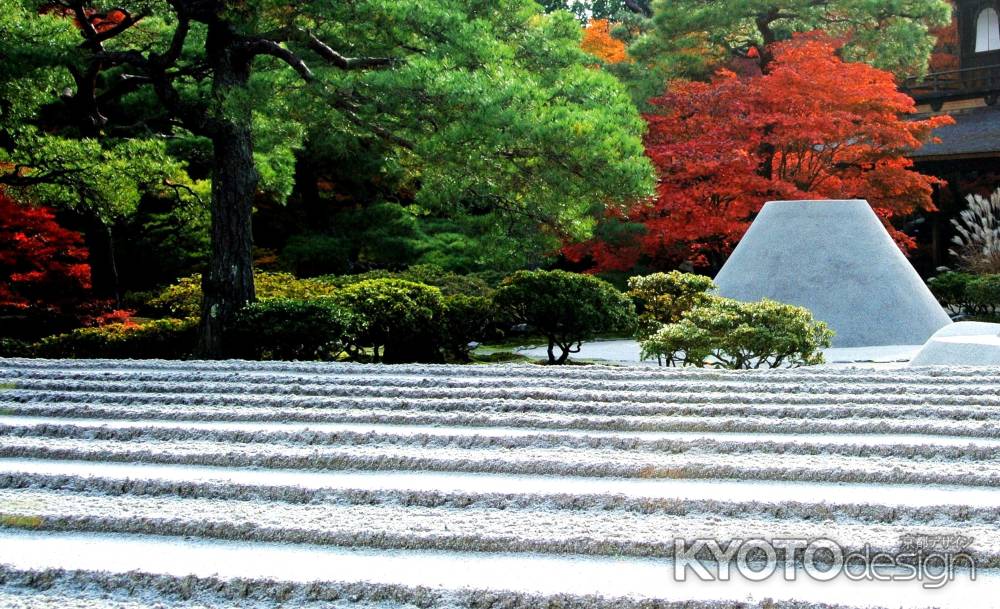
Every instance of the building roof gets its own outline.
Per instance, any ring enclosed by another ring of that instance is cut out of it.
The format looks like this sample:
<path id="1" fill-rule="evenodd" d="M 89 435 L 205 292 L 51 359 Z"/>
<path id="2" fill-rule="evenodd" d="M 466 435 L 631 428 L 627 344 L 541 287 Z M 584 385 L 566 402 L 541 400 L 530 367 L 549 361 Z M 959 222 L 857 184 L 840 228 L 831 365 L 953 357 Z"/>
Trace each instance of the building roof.
<path id="1" fill-rule="evenodd" d="M 987 106 L 953 114 L 955 124 L 942 127 L 934 131 L 935 136 L 940 139 L 940 143 L 931 143 L 910 154 L 914 160 L 933 160 L 955 158 L 1000 157 L 1000 106 Z"/>

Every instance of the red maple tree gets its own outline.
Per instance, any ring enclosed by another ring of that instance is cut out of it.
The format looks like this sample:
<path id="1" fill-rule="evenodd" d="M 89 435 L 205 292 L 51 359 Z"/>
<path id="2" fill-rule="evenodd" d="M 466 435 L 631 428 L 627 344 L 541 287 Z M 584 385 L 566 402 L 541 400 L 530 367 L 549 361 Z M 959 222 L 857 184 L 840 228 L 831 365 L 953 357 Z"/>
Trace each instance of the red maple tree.
<path id="1" fill-rule="evenodd" d="M 79 233 L 61 227 L 50 210 L 44 207 L 20 205 L 0 189 L 0 307 L 59 309 L 76 302 L 90 288 L 91 270 L 87 262 L 88 252 Z"/>
<path id="2" fill-rule="evenodd" d="M 763 76 L 741 76 L 724 69 L 710 82 L 673 82 L 664 96 L 651 101 L 660 111 L 646 116 L 649 126 L 645 149 L 660 173 L 656 199 L 612 216 L 607 222 L 642 223 L 645 232 L 617 231 L 622 239 L 599 239 L 566 247 L 565 254 L 574 261 L 591 260 L 597 270 L 628 270 L 644 259 L 652 267 L 671 267 L 686 259 L 699 266 L 717 266 L 738 242 L 765 201 L 776 199 L 866 198 L 890 229 L 889 221 L 917 210 L 933 210 L 932 187 L 941 181 L 915 172 L 905 154 L 929 139 L 933 129 L 953 120 L 946 116 L 912 121 L 905 117 L 915 112 L 914 100 L 898 91 L 893 75 L 864 64 L 841 61 L 835 41 L 816 33 L 773 45 L 774 59 Z M 904 249 L 914 244 L 908 236 L 891 230 Z M 607 228 L 597 234 L 615 234 Z"/>

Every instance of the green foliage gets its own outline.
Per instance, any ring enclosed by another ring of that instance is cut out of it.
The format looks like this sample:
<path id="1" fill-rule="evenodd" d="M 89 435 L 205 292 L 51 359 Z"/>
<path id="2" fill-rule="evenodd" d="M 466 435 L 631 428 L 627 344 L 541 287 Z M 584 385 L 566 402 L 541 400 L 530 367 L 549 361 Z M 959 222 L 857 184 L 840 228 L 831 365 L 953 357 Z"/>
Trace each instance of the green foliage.
<path id="1" fill-rule="evenodd" d="M 381 154 L 380 171 L 412 193 L 416 214 L 455 219 L 455 231 L 512 254 L 550 250 L 559 244 L 561 235 L 588 235 L 595 217 L 610 201 L 625 202 L 652 192 L 652 169 L 641 148 L 644 125 L 628 95 L 612 75 L 590 68 L 591 59 L 579 49 L 580 26 L 567 12 L 541 15 L 530 0 L 460 3 L 418 0 L 390 2 L 368 0 L 347 5 L 330 4 L 317 32 L 339 40 L 364 40 L 369 54 L 404 56 L 406 60 L 390 71 L 341 71 L 314 62 L 315 70 L 336 89 L 364 90 L 366 103 L 357 105 L 358 120 L 351 121 L 318 100 L 303 97 L 296 108 L 308 117 L 312 138 L 336 140 L 341 148 L 366 155 Z M 357 125 L 390 125 L 394 135 L 410 141 L 412 147 L 386 152 L 386 145 Z M 358 145 L 358 139 L 371 141 L 368 148 Z"/>
<path id="2" fill-rule="evenodd" d="M 673 271 L 669 273 L 657 273 L 645 276 L 632 277 L 628 281 L 629 290 L 628 295 L 638 300 L 640 307 L 638 334 L 640 339 L 645 338 L 657 331 L 662 324 L 670 324 L 679 322 L 685 312 L 707 303 L 716 287 L 711 278 L 701 275 Z"/>
<path id="3" fill-rule="evenodd" d="M 31 357 L 31 346 L 28 342 L 17 339 L 5 337 L 0 337 L 0 357 Z"/>
<path id="4" fill-rule="evenodd" d="M 300 279 L 286 273 L 257 272 L 255 282 L 259 301 L 241 311 L 226 338 L 233 341 L 230 356 L 251 359 L 335 359 L 345 350 L 352 358 L 391 362 L 414 361 L 469 361 L 469 342 L 479 341 L 495 330 L 495 317 L 490 285 L 478 277 L 459 275 L 425 264 L 396 273 L 376 271 L 358 275 L 334 276 Z M 190 318 L 198 316 L 201 296 L 200 276 L 195 275 L 182 279 L 151 298 L 142 307 L 148 312 Z"/>
<path id="5" fill-rule="evenodd" d="M 630 8 L 624 0 L 540 0 L 539 2 L 546 11 L 565 10 L 571 13 L 584 24 L 591 19 L 602 19 L 621 20 L 633 14 L 634 9 Z M 651 0 L 633 0 L 632 4 L 636 7 L 646 10 L 650 10 Z"/>
<path id="6" fill-rule="evenodd" d="M 344 273 L 348 271 L 350 255 L 350 243 L 341 237 L 319 234 L 303 234 L 291 237 L 281 252 L 281 258 L 285 265 L 293 271 L 296 276 L 311 277 L 322 275 Z"/>
<path id="7" fill-rule="evenodd" d="M 433 286 L 439 288 L 444 296 L 461 295 L 483 297 L 492 295 L 492 289 L 486 281 L 476 275 L 467 275 L 451 272 L 434 265 L 424 264 L 413 266 L 396 274 L 397 278 Z"/>
<path id="8" fill-rule="evenodd" d="M 294 187 L 295 161 L 295 152 L 304 145 L 305 129 L 299 122 L 288 120 L 289 102 L 287 97 L 280 95 L 272 95 L 268 88 L 272 83 L 260 83 L 261 78 L 257 83 L 264 86 L 264 90 L 252 93 L 254 97 L 250 101 L 254 108 L 253 116 L 254 144 L 254 160 L 260 179 L 259 187 L 268 198 L 277 201 L 285 201 Z"/>
<path id="9" fill-rule="evenodd" d="M 365 217 L 366 232 L 350 234 L 349 268 L 397 268 L 417 262 L 432 262 L 453 270 L 511 269 L 557 251 L 564 237 L 585 238 L 608 205 L 624 206 L 653 192 L 654 174 L 641 146 L 644 123 L 620 83 L 609 73 L 591 69 L 592 59 L 579 49 L 580 26 L 568 12 L 545 13 L 531 0 L 369 0 L 289 4 L 266 1 L 227 4 L 231 11 L 192 11 L 190 29 L 176 53 L 170 48 L 177 32 L 179 4 L 133 0 L 79 3 L 86 12 L 101 16 L 112 8 L 143 16 L 135 26 L 115 28 L 108 40 L 85 42 L 83 31 L 50 2 L 0 0 L 0 39 L 4 40 L 0 79 L 5 98 L 0 106 L 0 174 L 23 199 L 78 209 L 108 224 L 133 214 L 142 198 L 204 199 L 213 168 L 211 134 L 228 121 L 252 128 L 258 207 L 283 203 L 301 185 L 297 171 L 303 157 L 329 172 L 360 170 L 360 176 L 347 176 L 364 190 L 359 197 L 330 195 L 328 199 Z M 211 32 L 231 29 L 248 39 L 282 34 L 281 46 L 309 67 L 297 72 L 280 58 L 265 53 L 255 58 L 247 85 L 215 86 L 206 44 Z M 343 260 L 321 269 L 319 252 L 335 251 L 330 241 L 290 246 L 291 267 L 313 273 L 343 272 Z M 343 69 L 325 60 L 300 32 L 310 32 L 344 55 L 392 58 Z M 601 0 L 590 8 L 612 14 L 616 2 Z M 345 175 L 315 175 L 323 183 L 339 185 Z M 311 231 L 343 238 L 333 227 L 310 227 Z M 173 219 L 159 218 L 154 234 L 163 234 Z M 216 182 L 216 193 L 233 187 Z"/>
<path id="10" fill-rule="evenodd" d="M 353 314 L 326 298 L 315 300 L 294 300 L 282 298 L 274 298 L 251 304 L 237 313 L 227 334 L 227 352 L 232 357 L 257 360 L 335 360 L 343 353 L 357 331 L 357 324 Z"/>
<path id="11" fill-rule="evenodd" d="M 844 36 L 849 41 L 844 51 L 848 60 L 863 61 L 901 75 L 921 74 L 925 71 L 934 40 L 928 29 L 950 23 L 951 3 L 944 0 L 915 0 L 904 2 L 886 2 L 878 0 L 743 0 L 735 2 L 705 2 L 701 0 L 658 0 L 654 5 L 655 29 L 632 50 L 643 61 L 669 55 L 677 65 L 696 66 L 708 56 L 720 52 L 727 57 L 746 52 L 750 48 L 760 48 L 770 42 L 766 37 L 782 40 L 790 38 L 793 33 L 822 30 L 835 36 Z"/>
<path id="12" fill-rule="evenodd" d="M 365 280 L 345 286 L 336 292 L 334 300 L 357 316 L 360 329 L 350 351 L 354 357 L 361 355 L 361 349 L 370 350 L 374 362 L 397 363 L 411 361 L 437 361 L 442 359 L 438 350 L 437 339 L 445 319 L 445 302 L 438 288 L 399 279 L 386 278 Z"/>
<path id="13" fill-rule="evenodd" d="M 175 190 L 172 186 L 182 186 L 193 189 L 197 186 L 186 174 L 184 164 L 168 155 L 163 141 L 156 140 L 74 139 L 31 131 L 18 134 L 17 145 L 6 149 L 0 147 L 0 163 L 31 168 L 31 178 L 44 181 L 23 184 L 15 180 L 9 187 L 22 200 L 39 200 L 49 204 L 88 213 L 106 223 L 133 214 L 143 195 L 176 196 L 183 202 L 193 197 L 189 190 Z M 7 172 L 0 168 L 0 176 Z"/>
<path id="14" fill-rule="evenodd" d="M 58 107 L 66 90 L 73 91 L 74 83 L 70 70 L 81 70 L 80 33 L 71 19 L 60 17 L 48 4 L 15 0 L 0 0 L 0 40 L 4 40 L 0 70 L 0 88 L 3 92 L 3 101 L 0 105 L 0 137 L 5 143 L 0 149 L 0 176 L 11 178 L 15 166 L 21 167 L 18 175 L 26 179 L 9 179 L 9 187 L 22 199 L 87 211 L 105 222 L 128 215 L 136 208 L 143 194 L 169 192 L 169 184 L 191 184 L 182 162 L 168 154 L 162 138 L 81 137 L 76 125 L 63 129 L 50 128 L 49 123 L 63 121 L 74 113 Z"/>
<path id="15" fill-rule="evenodd" d="M 453 294 L 444 296 L 444 318 L 440 341 L 446 357 L 449 361 L 470 362 L 470 343 L 482 340 L 490 331 L 495 321 L 495 308 L 491 298 L 482 296 L 469 296 L 462 294 Z"/>
<path id="16" fill-rule="evenodd" d="M 123 285 L 127 285 L 132 290 L 149 290 L 203 269 L 208 257 L 210 221 L 208 203 L 209 194 L 202 190 L 198 198 L 179 202 L 171 199 L 155 198 L 145 198 L 135 215 L 122 225 L 116 225 L 114 232 L 118 275 Z M 209 186 L 206 182 L 198 182 L 197 189 L 203 189 Z"/>
<path id="17" fill-rule="evenodd" d="M 1000 313 L 1000 275 L 996 274 L 977 275 L 972 273 L 956 272 L 949 271 L 938 275 L 928 280 L 928 287 L 943 306 L 971 316 L 993 316 Z"/>
<path id="18" fill-rule="evenodd" d="M 713 350 L 714 343 L 708 330 L 698 327 L 694 322 L 683 319 L 675 323 L 663 324 L 640 339 L 641 352 L 640 356 L 643 360 L 655 358 L 662 364 L 670 366 L 688 365 L 702 367 L 706 365 Z"/>
<path id="19" fill-rule="evenodd" d="M 759 302 L 748 303 L 712 296 L 708 301 L 685 312 L 678 322 L 666 325 L 641 343 L 643 359 L 656 357 L 670 365 L 716 366 L 731 369 L 815 365 L 823 362 L 822 349 L 830 346 L 833 334 L 823 322 L 816 321 L 807 309 L 765 299 Z"/>
<path id="20" fill-rule="evenodd" d="M 79 37 L 71 21 L 44 14 L 39 14 L 24 2 L 17 0 L 0 0 L 0 40 L 4 40 L 3 59 L 0 63 L 0 88 L 3 92 L 4 103 L 0 104 L 0 131 L 23 133 L 30 129 L 30 118 L 37 113 L 42 105 L 51 99 L 52 92 L 72 83 L 71 74 L 57 68 L 72 60 Z"/>
<path id="21" fill-rule="evenodd" d="M 960 311 L 967 311 L 973 308 L 968 296 L 967 287 L 970 282 L 975 279 L 975 275 L 968 273 L 949 271 L 940 274 L 928 280 L 927 285 L 943 307 L 956 309 Z"/>
<path id="22" fill-rule="evenodd" d="M 460 273 L 469 273 L 489 269 L 500 269 L 508 272 L 517 268 L 524 256 L 512 256 L 502 247 L 491 247 L 495 243 L 486 236 L 490 231 L 477 231 L 471 222 L 459 223 L 440 220 L 420 218 L 421 237 L 415 244 L 418 254 L 417 263 L 436 266 Z M 531 239 L 525 239 L 522 243 L 526 244 Z"/>
<path id="23" fill-rule="evenodd" d="M 291 236 L 280 254 L 284 265 L 300 276 L 310 276 L 346 273 L 356 268 L 397 268 L 415 265 L 428 264 L 463 273 L 489 268 L 513 269 L 526 258 L 523 252 L 515 256 L 502 245 L 497 245 L 494 238 L 495 226 L 479 226 L 479 220 L 469 219 L 459 221 L 430 216 L 419 210 L 406 208 L 396 203 L 382 203 L 334 213 L 324 221 L 332 228 Z"/>
<path id="24" fill-rule="evenodd" d="M 495 301 L 499 309 L 516 322 L 529 325 L 548 339 L 549 363 L 564 364 L 571 353 L 579 352 L 582 341 L 591 339 L 602 333 L 631 330 L 635 322 L 635 310 L 631 300 L 608 283 L 596 277 L 556 270 L 552 271 L 518 271 L 503 281 L 495 294 Z M 556 346 L 561 354 L 555 355 Z"/>
<path id="25" fill-rule="evenodd" d="M 466 275 L 455 273 L 434 265 L 415 265 L 402 271 L 394 272 L 379 270 L 354 275 L 328 276 L 317 278 L 327 284 L 337 287 L 342 287 L 368 280 L 394 278 L 439 288 L 444 296 L 458 295 L 487 297 L 492 295 L 492 289 L 487 281 L 476 275 Z"/>
<path id="26" fill-rule="evenodd" d="M 276 273 L 259 271 L 254 274 L 256 291 L 258 299 L 280 298 L 306 300 L 333 295 L 336 287 L 317 279 L 300 279 L 288 273 Z M 151 313 L 181 317 L 196 317 L 200 314 L 202 296 L 200 275 L 193 275 L 181 279 L 173 285 L 167 287 L 147 303 L 145 308 Z"/>
<path id="27" fill-rule="evenodd" d="M 413 213 L 397 204 L 389 203 L 380 203 L 337 217 L 340 228 L 338 235 L 351 244 L 352 259 L 365 268 L 378 267 L 397 267 L 412 263 L 419 256 L 417 244 L 422 237 L 417 220 Z"/>
<path id="28" fill-rule="evenodd" d="M 159 319 L 140 324 L 115 324 L 99 327 L 76 329 L 69 333 L 46 337 L 34 346 L 35 353 L 41 357 L 64 358 L 112 358 L 135 359 L 182 359 L 190 356 L 195 346 L 197 323 L 196 319 Z"/>
<path id="29" fill-rule="evenodd" d="M 976 276 L 973 280 L 969 282 L 966 289 L 969 302 L 974 306 L 973 315 L 996 316 L 1000 309 L 1000 275 L 994 274 Z"/>

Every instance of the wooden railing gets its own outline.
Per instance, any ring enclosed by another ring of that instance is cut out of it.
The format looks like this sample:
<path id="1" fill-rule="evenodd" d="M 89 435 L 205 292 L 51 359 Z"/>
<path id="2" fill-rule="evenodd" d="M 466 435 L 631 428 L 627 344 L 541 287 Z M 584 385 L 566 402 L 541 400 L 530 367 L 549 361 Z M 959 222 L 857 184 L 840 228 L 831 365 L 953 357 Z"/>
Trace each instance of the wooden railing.
<path id="1" fill-rule="evenodd" d="M 995 102 L 1000 88 L 1000 64 L 987 66 L 975 67 L 930 73 L 922 78 L 912 78 L 904 80 L 900 88 L 919 102 L 941 102 L 953 99 L 982 96 Z"/>

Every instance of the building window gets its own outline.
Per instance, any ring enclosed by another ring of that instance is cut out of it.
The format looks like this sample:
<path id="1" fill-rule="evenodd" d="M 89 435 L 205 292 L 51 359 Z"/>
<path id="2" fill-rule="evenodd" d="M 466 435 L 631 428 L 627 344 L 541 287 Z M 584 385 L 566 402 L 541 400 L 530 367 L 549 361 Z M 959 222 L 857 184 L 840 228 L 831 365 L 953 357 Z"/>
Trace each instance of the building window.
<path id="1" fill-rule="evenodd" d="M 1000 50 L 1000 20 L 996 9 L 992 8 L 985 8 L 978 14 L 976 25 L 976 39 L 975 52 L 980 53 Z"/>

